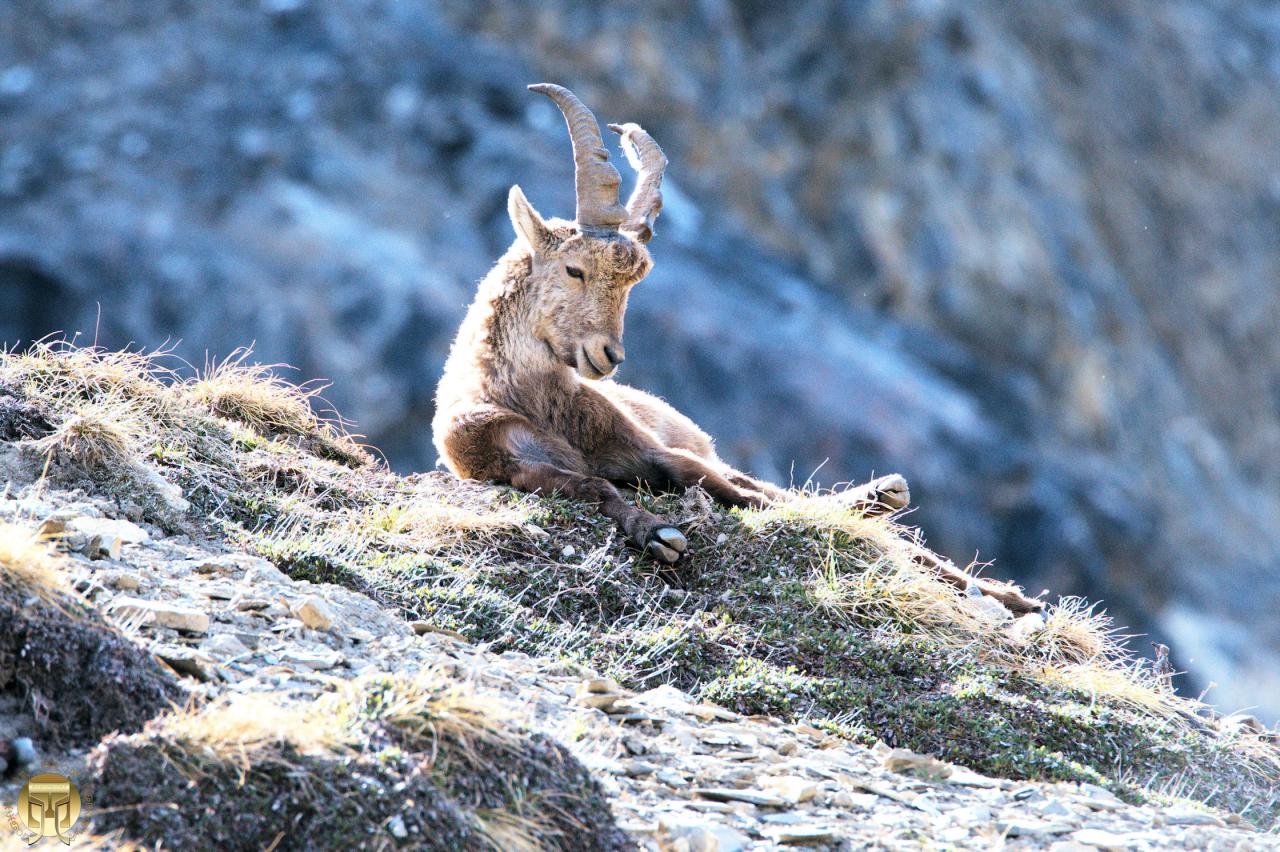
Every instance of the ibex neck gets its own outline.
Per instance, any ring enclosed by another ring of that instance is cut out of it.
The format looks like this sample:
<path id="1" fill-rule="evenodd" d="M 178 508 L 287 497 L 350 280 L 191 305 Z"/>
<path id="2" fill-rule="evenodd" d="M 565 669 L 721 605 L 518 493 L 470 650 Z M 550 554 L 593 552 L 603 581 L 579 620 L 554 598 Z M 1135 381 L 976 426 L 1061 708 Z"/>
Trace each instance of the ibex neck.
<path id="1" fill-rule="evenodd" d="M 496 401 L 522 411 L 529 407 L 531 397 L 544 398 L 552 396 L 559 390 L 571 390 L 578 381 L 576 374 L 553 354 L 546 344 L 535 335 L 533 321 L 536 312 L 528 286 L 531 258 L 513 251 L 504 256 L 481 284 L 476 301 L 472 306 L 465 325 L 470 327 L 471 349 L 477 355 L 475 365 L 489 395 Z"/>

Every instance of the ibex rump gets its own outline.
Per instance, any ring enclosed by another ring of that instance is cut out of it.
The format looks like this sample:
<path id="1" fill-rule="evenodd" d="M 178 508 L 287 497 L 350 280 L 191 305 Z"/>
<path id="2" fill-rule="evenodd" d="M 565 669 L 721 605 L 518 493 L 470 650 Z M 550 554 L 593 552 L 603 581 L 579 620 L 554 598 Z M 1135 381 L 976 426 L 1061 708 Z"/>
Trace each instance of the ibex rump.
<path id="1" fill-rule="evenodd" d="M 666 564 L 678 561 L 687 549 L 686 539 L 675 526 L 623 499 L 618 484 L 668 490 L 700 485 L 719 503 L 733 507 L 759 507 L 786 496 L 786 491 L 729 467 L 716 456 L 711 439 L 689 419 L 655 396 L 606 380 L 623 360 L 623 319 L 629 292 L 652 268 L 646 245 L 662 203 L 660 185 L 667 160 L 654 140 L 636 124 L 610 125 L 621 137 L 628 159 L 639 175 L 625 208 L 619 202 L 620 175 L 610 163 L 594 115 L 566 88 L 543 83 L 528 88 L 551 97 L 566 117 L 575 154 L 576 220 L 543 219 L 516 185 L 509 190 L 508 211 L 517 239 L 484 279 L 455 340 L 437 392 L 434 438 L 442 459 L 457 477 L 505 482 L 530 492 L 556 493 L 594 503 L 621 528 L 630 541 Z M 892 474 L 840 495 L 867 511 L 892 511 L 908 504 L 906 481 Z"/>

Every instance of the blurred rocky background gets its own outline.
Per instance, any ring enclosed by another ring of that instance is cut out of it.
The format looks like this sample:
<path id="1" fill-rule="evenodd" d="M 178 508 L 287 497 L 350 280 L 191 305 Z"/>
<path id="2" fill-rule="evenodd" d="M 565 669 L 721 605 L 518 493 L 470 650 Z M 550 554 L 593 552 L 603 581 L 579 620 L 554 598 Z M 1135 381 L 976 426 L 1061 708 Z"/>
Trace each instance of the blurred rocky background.
<path id="1" fill-rule="evenodd" d="M 586 3 L 567 0 L 225 0 L 10 0 L 0 5 L 0 339 L 14 345 L 58 331 L 107 346 L 166 347 L 195 366 L 253 342 L 258 357 L 334 383 L 326 395 L 400 470 L 430 469 L 432 394 L 449 342 L 478 280 L 511 239 L 504 195 L 517 181 L 546 216 L 572 214 L 571 156 L 560 115 L 523 86 L 543 79 L 569 84 L 606 121 L 640 121 L 671 157 L 653 275 L 632 296 L 623 380 L 660 393 L 717 435 L 723 456 L 773 480 L 833 484 L 897 469 L 908 477 L 928 541 L 961 562 L 977 556 L 1030 586 L 1098 598 L 1122 623 L 1171 645 L 1184 689 L 1232 710 L 1251 706 L 1270 721 L 1280 717 L 1280 25 L 1280 6 L 1222 0 L 976 2 L 972 0 Z"/>

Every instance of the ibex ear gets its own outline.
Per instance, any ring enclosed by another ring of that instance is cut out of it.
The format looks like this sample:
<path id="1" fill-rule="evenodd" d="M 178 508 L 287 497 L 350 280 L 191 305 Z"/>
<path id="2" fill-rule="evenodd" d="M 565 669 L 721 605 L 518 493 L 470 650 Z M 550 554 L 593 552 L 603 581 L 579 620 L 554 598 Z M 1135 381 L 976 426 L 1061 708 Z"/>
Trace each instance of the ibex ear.
<path id="1" fill-rule="evenodd" d="M 550 247 L 552 241 L 551 232 L 540 215 L 527 199 L 518 185 L 513 185 L 509 192 L 508 201 L 508 211 L 511 222 L 517 235 L 525 240 L 535 253 L 541 252 Z"/>

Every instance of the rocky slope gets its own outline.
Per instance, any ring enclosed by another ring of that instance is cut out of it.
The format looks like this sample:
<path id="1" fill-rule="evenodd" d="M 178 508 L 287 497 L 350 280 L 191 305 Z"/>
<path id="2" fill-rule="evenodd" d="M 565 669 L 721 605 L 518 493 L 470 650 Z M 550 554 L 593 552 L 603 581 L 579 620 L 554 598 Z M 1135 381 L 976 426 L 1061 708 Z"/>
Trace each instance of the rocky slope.
<path id="1" fill-rule="evenodd" d="M 178 352 L 195 364 L 255 338 L 261 355 L 335 381 L 334 399 L 403 470 L 430 468 L 431 393 L 451 334 L 478 278 L 510 237 L 502 199 L 517 180 L 546 212 L 571 210 L 567 147 L 552 109 L 524 95 L 524 83 L 545 77 L 571 84 L 611 119 L 638 119 L 655 132 L 673 159 L 654 275 L 633 298 L 625 379 L 662 393 L 717 434 L 724 455 L 768 478 L 834 483 L 896 468 L 909 477 L 936 545 L 997 560 L 1030 585 L 1103 597 L 1126 623 L 1173 645 L 1176 665 L 1191 668 L 1196 693 L 1214 671 L 1220 704 L 1280 714 L 1275 569 L 1280 554 L 1274 328 L 1277 317 L 1274 162 L 1280 23 L 1250 3 L 1135 4 L 802 2 L 777 11 L 758 4 L 449 3 L 276 0 L 231 4 L 15 0 L 0 12 L 0 340 L 30 340 L 60 329 L 117 346 L 182 341 Z"/>
<path id="2" fill-rule="evenodd" d="M 0 744 L 26 738 L 95 799 L 81 842 L 88 848 L 172 846 L 571 849 L 913 848 L 936 842 L 959 848 L 1274 848 L 1280 800 L 1276 735 L 1173 695 L 1161 673 L 1131 659 L 1095 612 L 1068 598 L 1017 621 L 990 599 L 959 594 L 921 567 L 912 531 L 811 495 L 764 512 L 719 512 L 698 492 L 647 501 L 682 524 L 695 550 L 677 577 L 661 577 L 585 507 L 433 475 L 399 478 L 310 410 L 306 393 L 248 364 L 177 383 L 158 361 L 131 355 L 45 349 L 0 361 L 0 623 L 23 625 L 0 650 Z M 74 722 L 85 701 L 122 711 L 97 727 Z M 13 766 L 0 792 L 9 801 L 26 767 Z M 120 690 L 165 701 L 113 702 Z"/>

